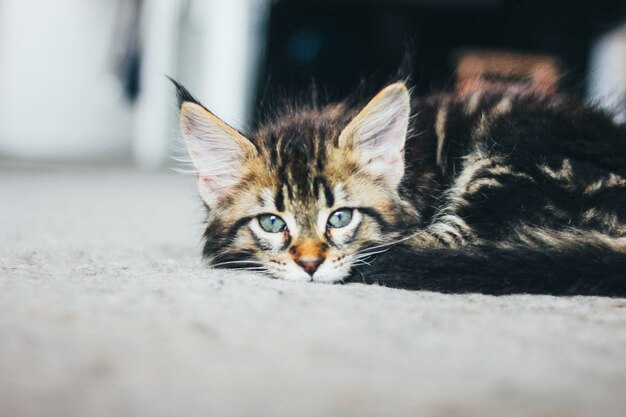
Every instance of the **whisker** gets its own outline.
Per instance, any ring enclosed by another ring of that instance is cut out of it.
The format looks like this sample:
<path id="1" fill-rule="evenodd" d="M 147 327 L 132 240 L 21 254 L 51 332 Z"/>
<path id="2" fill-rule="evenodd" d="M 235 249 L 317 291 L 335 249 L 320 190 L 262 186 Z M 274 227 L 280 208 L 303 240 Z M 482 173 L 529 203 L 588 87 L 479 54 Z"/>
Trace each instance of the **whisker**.
<path id="1" fill-rule="evenodd" d="M 230 251 L 229 249 L 225 249 L 218 253 L 214 256 L 209 259 L 208 258 L 208 263 L 211 264 L 218 258 L 228 254 Z"/>
<path id="2" fill-rule="evenodd" d="M 366 252 L 359 252 L 354 255 L 356 255 L 355 258 L 358 259 L 365 258 L 374 255 L 386 252 L 390 250 L 389 247 L 388 249 L 384 249 L 376 251 Z"/>
<path id="3" fill-rule="evenodd" d="M 263 272 L 267 272 L 268 270 L 267 268 L 261 267 L 252 267 L 246 268 L 248 267 L 243 267 L 241 268 L 233 268 L 228 270 L 233 271 L 244 271 Z"/>
<path id="4" fill-rule="evenodd" d="M 417 233 L 412 234 L 399 239 L 394 241 L 381 244 L 373 246 L 371 246 L 363 248 L 363 250 L 377 249 L 393 245 L 404 242 L 405 241 L 412 238 L 421 232 L 417 232 Z"/>
<path id="5" fill-rule="evenodd" d="M 247 264 L 254 265 L 252 264 L 260 265 L 264 265 L 264 263 L 257 261 L 238 260 L 240 261 L 233 261 L 221 262 L 210 266 L 215 267 L 226 265 L 235 264 Z"/>

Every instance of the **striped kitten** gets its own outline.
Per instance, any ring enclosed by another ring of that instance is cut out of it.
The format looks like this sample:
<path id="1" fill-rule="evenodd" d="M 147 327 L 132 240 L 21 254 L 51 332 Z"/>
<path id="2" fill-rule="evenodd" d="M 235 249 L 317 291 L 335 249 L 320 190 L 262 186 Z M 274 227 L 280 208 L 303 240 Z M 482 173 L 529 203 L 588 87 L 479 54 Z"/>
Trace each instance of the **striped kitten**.
<path id="1" fill-rule="evenodd" d="M 178 84 L 181 125 L 198 178 L 199 192 L 208 210 L 204 255 L 214 266 L 262 271 L 275 278 L 296 281 L 336 282 L 354 280 L 404 288 L 451 292 L 579 294 L 626 296 L 626 127 L 614 124 L 608 116 L 562 96 L 539 97 L 526 92 L 483 92 L 465 96 L 439 95 L 412 101 L 403 82 L 387 86 L 362 108 L 354 109 L 342 104 L 319 108 L 294 108 L 245 137 L 206 109 Z"/>

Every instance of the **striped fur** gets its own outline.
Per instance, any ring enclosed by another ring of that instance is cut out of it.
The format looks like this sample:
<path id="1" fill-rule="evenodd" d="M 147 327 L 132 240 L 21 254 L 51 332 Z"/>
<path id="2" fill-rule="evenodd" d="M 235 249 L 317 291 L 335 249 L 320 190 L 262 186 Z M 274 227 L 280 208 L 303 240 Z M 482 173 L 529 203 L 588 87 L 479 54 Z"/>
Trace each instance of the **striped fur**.
<path id="1" fill-rule="evenodd" d="M 249 152 L 236 174 L 239 181 L 215 201 L 204 198 L 209 209 L 204 255 L 216 266 L 247 268 L 263 271 L 276 278 L 330 282 L 351 280 L 380 283 L 396 287 L 454 292 L 580 294 L 626 296 L 626 127 L 614 124 L 610 117 L 570 98 L 521 92 L 496 93 L 482 92 L 465 96 L 441 95 L 412 100 L 410 124 L 403 102 L 409 95 L 400 83 L 384 89 L 368 106 L 353 108 L 344 104 L 321 108 L 294 108 L 245 136 L 255 151 Z M 287 223 L 281 234 L 269 235 L 259 228 L 258 216 L 271 212 Z M 342 208 L 355 209 L 350 225 L 336 229 L 329 226 L 329 217 Z M 198 103 L 179 85 L 180 104 Z M 406 136 L 403 148 L 397 137 Z"/>

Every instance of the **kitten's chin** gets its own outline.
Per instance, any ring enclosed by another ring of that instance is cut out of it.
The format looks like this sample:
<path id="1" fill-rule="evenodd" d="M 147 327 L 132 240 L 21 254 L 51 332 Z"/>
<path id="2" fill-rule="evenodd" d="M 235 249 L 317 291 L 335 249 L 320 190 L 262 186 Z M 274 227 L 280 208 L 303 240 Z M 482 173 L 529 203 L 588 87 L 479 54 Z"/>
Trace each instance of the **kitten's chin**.
<path id="1" fill-rule="evenodd" d="M 311 281 L 311 276 L 305 272 L 303 271 L 292 271 L 294 272 L 284 273 L 279 275 L 275 275 L 276 278 L 292 282 L 307 282 Z"/>
<path id="2" fill-rule="evenodd" d="M 333 283 L 341 281 L 349 275 L 346 271 L 346 273 L 338 271 L 324 271 L 320 270 L 315 273 L 312 278 L 312 282 L 327 283 Z"/>

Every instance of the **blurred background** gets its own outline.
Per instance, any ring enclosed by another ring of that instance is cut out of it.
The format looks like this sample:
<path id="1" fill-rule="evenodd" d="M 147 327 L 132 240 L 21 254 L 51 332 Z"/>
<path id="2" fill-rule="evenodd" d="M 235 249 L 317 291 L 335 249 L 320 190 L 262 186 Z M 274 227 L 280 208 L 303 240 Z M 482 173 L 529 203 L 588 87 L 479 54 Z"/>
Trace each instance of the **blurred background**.
<path id="1" fill-rule="evenodd" d="M 261 114 L 287 95 L 316 94 L 317 101 L 339 99 L 357 89 L 369 94 L 397 76 L 409 77 L 418 96 L 442 90 L 463 92 L 486 87 L 497 88 L 528 84 L 548 92 L 560 91 L 574 94 L 609 109 L 621 123 L 626 119 L 626 4 L 624 0 L 384 0 L 54 0 L 0 0 L 0 162 L 41 161 L 58 163 L 135 165 L 149 170 L 173 165 L 171 158 L 179 136 L 174 91 L 164 75 L 170 75 L 188 87 L 197 98 L 224 120 L 241 129 L 253 128 Z"/>

